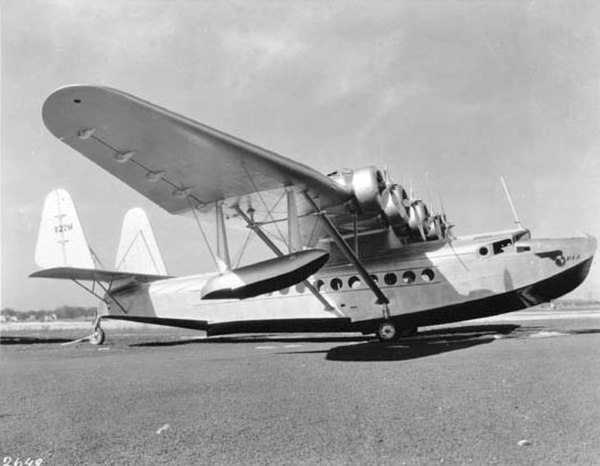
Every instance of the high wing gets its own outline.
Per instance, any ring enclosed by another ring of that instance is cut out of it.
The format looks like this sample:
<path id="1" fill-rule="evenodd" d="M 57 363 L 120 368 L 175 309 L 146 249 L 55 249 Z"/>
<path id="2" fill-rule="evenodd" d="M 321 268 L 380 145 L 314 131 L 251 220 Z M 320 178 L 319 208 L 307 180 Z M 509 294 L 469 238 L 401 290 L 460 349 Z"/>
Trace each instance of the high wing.
<path id="1" fill-rule="evenodd" d="M 314 169 L 184 117 L 115 89 L 97 86 L 69 86 L 56 91 L 47 98 L 43 108 L 43 120 L 50 131 L 58 138 L 169 212 L 180 213 L 196 208 L 202 209 L 216 202 L 291 186 L 308 191 L 318 202 L 321 208 L 340 205 L 352 199 L 351 189 L 337 183 Z"/>

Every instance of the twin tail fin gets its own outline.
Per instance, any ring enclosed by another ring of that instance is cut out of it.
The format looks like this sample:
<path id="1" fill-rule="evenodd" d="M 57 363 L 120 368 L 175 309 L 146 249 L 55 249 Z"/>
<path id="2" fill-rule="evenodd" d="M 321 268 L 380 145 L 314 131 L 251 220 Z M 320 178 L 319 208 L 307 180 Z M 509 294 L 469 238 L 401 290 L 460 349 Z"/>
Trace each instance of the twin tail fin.
<path id="1" fill-rule="evenodd" d="M 115 270 L 105 270 L 99 265 L 95 255 L 88 244 L 74 204 L 68 192 L 62 188 L 49 193 L 45 200 L 35 254 L 35 261 L 42 270 L 30 275 L 37 277 L 108 281 L 130 277 L 138 278 L 145 282 L 169 277 L 145 211 L 139 207 L 129 210 L 124 218 L 117 255 Z"/>

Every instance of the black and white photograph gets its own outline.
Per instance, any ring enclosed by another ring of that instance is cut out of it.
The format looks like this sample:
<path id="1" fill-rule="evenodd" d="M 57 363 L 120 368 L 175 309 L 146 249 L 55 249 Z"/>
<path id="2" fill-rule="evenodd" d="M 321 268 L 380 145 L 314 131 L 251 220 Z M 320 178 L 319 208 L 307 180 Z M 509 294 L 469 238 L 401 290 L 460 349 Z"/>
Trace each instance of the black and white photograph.
<path id="1" fill-rule="evenodd" d="M 1 4 L 0 451 L 2 466 L 89 465 L 600 465 L 600 267 L 595 259 L 600 228 L 600 3 L 590 0 L 348 0 L 283 2 L 272 0 L 6 0 Z"/>

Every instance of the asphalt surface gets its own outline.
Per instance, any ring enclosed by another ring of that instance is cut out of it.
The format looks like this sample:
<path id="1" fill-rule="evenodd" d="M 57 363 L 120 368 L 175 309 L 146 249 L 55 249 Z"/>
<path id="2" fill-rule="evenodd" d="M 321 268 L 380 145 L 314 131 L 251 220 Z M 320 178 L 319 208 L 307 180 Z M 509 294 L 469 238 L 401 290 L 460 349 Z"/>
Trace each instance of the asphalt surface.
<path id="1" fill-rule="evenodd" d="M 383 347 L 371 339 L 354 336 L 295 335 L 203 339 L 192 331 L 163 329 L 148 331 L 121 329 L 109 331 L 107 343 L 100 348 L 87 344 L 61 345 L 83 334 L 76 330 L 1 331 L 0 445 L 2 457 L 42 459 L 44 464 L 174 464 L 508 464 L 600 464 L 600 313 L 583 316 L 567 313 L 558 320 L 556 311 L 525 320 L 469 322 L 427 332 L 393 347 Z"/>

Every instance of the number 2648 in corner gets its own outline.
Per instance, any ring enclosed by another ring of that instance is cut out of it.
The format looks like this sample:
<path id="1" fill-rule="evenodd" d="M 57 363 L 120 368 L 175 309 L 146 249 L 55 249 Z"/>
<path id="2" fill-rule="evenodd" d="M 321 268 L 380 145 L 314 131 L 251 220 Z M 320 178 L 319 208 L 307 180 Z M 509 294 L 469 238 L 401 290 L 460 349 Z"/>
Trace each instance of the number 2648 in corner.
<path id="1" fill-rule="evenodd" d="M 14 459 L 9 456 L 4 456 L 2 466 L 41 466 L 43 462 L 42 458 L 35 459 L 31 458 L 22 459 L 18 457 Z"/>

